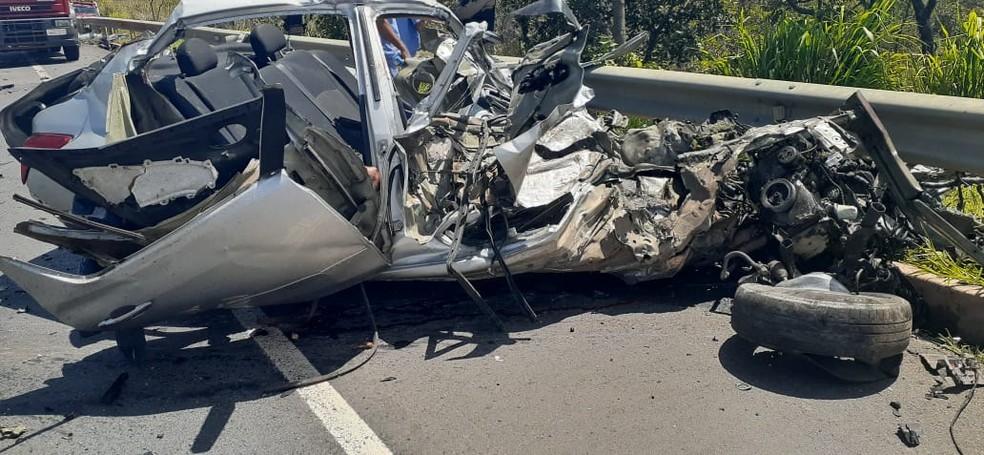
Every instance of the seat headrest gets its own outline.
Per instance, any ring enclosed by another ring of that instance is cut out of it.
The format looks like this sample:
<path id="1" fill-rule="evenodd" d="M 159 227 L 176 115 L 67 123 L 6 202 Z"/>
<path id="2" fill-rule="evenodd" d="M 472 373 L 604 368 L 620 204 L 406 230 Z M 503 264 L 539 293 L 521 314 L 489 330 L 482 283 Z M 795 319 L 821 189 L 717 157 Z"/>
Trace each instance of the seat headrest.
<path id="1" fill-rule="evenodd" d="M 249 40 L 254 53 L 258 62 L 263 64 L 276 59 L 276 53 L 287 47 L 287 40 L 280 28 L 272 24 L 260 24 L 253 28 L 250 33 Z"/>
<path id="2" fill-rule="evenodd" d="M 180 70 L 186 76 L 197 76 L 218 66 L 218 57 L 216 51 L 205 40 L 198 38 L 188 38 L 180 45 L 176 51 L 176 59 Z"/>

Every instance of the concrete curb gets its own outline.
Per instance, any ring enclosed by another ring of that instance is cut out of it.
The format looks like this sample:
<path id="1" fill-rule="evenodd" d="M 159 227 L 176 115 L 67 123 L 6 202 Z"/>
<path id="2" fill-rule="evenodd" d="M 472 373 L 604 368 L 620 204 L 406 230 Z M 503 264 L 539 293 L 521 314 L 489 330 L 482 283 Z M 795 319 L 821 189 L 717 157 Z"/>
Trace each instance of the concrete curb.
<path id="1" fill-rule="evenodd" d="M 952 335 L 962 337 L 964 342 L 984 346 L 984 287 L 973 285 L 961 284 L 955 280 L 945 279 L 908 264 L 896 263 L 898 270 L 921 295 L 925 303 L 928 315 L 928 324 L 930 328 L 940 330 L 947 329 Z"/>

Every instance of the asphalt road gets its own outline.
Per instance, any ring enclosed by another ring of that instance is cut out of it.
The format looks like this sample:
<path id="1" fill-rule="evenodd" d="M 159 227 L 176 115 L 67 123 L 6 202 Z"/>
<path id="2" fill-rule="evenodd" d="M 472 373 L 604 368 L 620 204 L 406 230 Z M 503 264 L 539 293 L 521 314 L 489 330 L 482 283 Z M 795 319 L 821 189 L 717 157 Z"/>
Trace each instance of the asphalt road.
<path id="1" fill-rule="evenodd" d="M 680 279 L 629 287 L 609 278 L 589 275 L 520 277 L 519 284 L 542 317 L 536 324 L 523 318 L 498 280 L 479 285 L 505 319 L 507 333 L 496 332 L 454 284 L 370 283 L 367 288 L 381 338 L 376 355 L 363 367 L 330 383 L 286 394 L 269 393 L 271 388 L 361 360 L 373 332 L 358 292 L 351 289 L 323 301 L 310 326 L 250 337 L 255 312 L 216 312 L 147 329 L 149 357 L 140 365 L 126 364 L 109 335 L 80 339 L 44 312 L 11 281 L 0 275 L 0 427 L 27 426 L 28 432 L 18 440 L 0 440 L 0 453 L 386 453 L 685 453 L 718 454 L 858 453 L 956 453 L 946 429 L 966 394 L 953 394 L 946 400 L 924 397 L 933 381 L 914 353 L 938 351 L 933 344 L 914 338 L 898 378 L 863 384 L 842 383 L 798 357 L 755 348 L 741 341 L 730 328 L 726 306 L 713 306 L 734 291 L 708 275 L 692 274 Z M 0 162 L 0 254 L 28 258 L 55 269 L 71 271 L 77 258 L 11 233 L 16 221 L 51 218 L 9 200 L 13 192 L 27 193 L 19 181 L 19 167 L 3 149 Z M 0 56 L 0 84 L 15 84 L 0 94 L 4 106 L 36 85 L 44 72 L 53 77 L 79 67 L 55 57 L 33 63 L 21 55 Z M 984 396 L 970 404 L 954 431 L 966 453 L 984 453 Z M 923 444 L 913 450 L 903 446 L 894 432 L 900 423 L 920 423 Z M 128 376 L 115 400 L 103 400 L 104 394 L 123 372 Z M 306 307 L 287 307 L 269 311 L 272 316 L 304 315 Z M 85 46 L 82 62 L 98 58 L 103 51 Z M 901 418 L 892 414 L 891 401 L 901 402 Z"/>

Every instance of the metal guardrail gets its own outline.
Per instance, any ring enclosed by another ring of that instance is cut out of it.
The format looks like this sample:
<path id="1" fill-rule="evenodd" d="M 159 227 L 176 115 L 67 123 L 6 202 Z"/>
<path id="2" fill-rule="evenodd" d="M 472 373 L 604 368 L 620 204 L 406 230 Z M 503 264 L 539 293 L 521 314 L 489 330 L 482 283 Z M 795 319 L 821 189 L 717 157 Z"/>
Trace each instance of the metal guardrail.
<path id="1" fill-rule="evenodd" d="M 668 117 L 703 121 L 713 111 L 727 109 L 738 114 L 743 122 L 758 125 L 825 114 L 833 112 L 853 93 L 860 89 L 783 81 L 739 78 L 682 72 L 614 67 L 603 67 L 589 71 L 585 83 L 595 89 L 596 95 L 590 107 L 602 109 L 616 109 L 624 113 L 654 117 Z M 861 90 L 876 110 L 892 137 L 902 156 L 906 161 L 984 174 L 984 100 L 967 98 L 865 89 Z M 79 21 L 92 27 L 138 31 L 156 31 L 161 23 L 108 18 L 86 18 Z M 328 50 L 345 56 L 349 56 L 349 46 L 343 41 L 295 37 L 291 41 L 295 48 Z M 240 33 L 219 29 L 196 29 L 193 36 L 216 40 Z"/>

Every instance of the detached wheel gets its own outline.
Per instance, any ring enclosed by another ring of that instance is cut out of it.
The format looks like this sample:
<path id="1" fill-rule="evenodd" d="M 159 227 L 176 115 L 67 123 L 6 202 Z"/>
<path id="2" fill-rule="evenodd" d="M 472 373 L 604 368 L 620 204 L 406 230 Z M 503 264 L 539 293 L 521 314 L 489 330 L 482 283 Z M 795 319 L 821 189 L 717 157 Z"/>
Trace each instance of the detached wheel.
<path id="1" fill-rule="evenodd" d="M 63 51 L 65 56 L 68 61 L 75 61 L 79 60 L 80 56 L 80 50 L 79 46 L 64 46 Z"/>
<path id="2" fill-rule="evenodd" d="M 879 365 L 884 360 L 902 354 L 908 345 L 912 328 L 912 311 L 909 302 L 898 296 L 876 293 L 853 294 L 815 289 L 780 288 L 756 284 L 744 284 L 739 287 L 734 300 L 731 323 L 737 334 L 757 345 L 784 352 L 850 358 L 873 365 Z"/>

